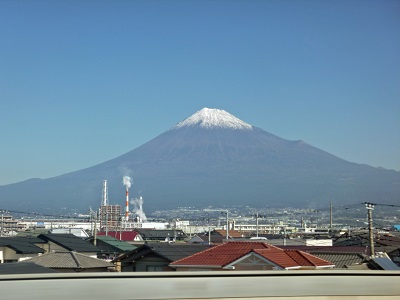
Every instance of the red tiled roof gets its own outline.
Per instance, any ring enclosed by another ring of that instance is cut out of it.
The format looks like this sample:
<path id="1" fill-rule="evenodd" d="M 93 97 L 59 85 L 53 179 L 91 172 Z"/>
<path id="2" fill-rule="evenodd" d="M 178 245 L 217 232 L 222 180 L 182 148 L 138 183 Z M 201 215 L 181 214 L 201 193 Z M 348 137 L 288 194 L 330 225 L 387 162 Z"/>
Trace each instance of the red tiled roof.
<path id="1" fill-rule="evenodd" d="M 333 263 L 330 262 L 319 258 L 315 256 L 305 252 L 297 250 L 285 250 L 284 252 L 288 255 L 301 266 L 305 267 L 307 266 L 318 267 L 329 266 L 333 266 Z"/>
<path id="2" fill-rule="evenodd" d="M 301 265 L 288 255 L 285 251 L 279 250 L 274 251 L 270 251 L 262 249 L 255 249 L 254 252 L 260 255 L 279 266 L 283 267 L 284 268 L 291 268 L 300 267 Z"/>
<path id="3" fill-rule="evenodd" d="M 193 255 L 174 262 L 170 265 L 195 265 L 220 266 L 224 266 L 238 259 L 246 254 L 250 252 L 255 248 L 260 248 L 258 249 L 267 248 L 274 248 L 276 247 L 260 242 L 230 242 L 221 244 Z"/>
<path id="4" fill-rule="evenodd" d="M 108 230 L 107 235 L 115 238 L 119 240 L 126 241 L 134 241 L 135 238 L 139 233 L 135 231 L 123 231 L 119 232 L 113 231 L 109 231 Z M 106 232 L 98 232 L 97 234 L 100 236 L 105 236 L 106 234 Z"/>
<path id="5" fill-rule="evenodd" d="M 295 268 L 313 266 L 311 267 L 332 266 L 333 264 L 327 261 L 318 258 L 304 252 L 293 250 L 289 252 L 263 242 L 228 242 L 211 248 L 174 262 L 169 265 L 174 266 L 196 266 L 223 267 L 229 264 L 252 252 L 257 254 L 283 268 Z"/>

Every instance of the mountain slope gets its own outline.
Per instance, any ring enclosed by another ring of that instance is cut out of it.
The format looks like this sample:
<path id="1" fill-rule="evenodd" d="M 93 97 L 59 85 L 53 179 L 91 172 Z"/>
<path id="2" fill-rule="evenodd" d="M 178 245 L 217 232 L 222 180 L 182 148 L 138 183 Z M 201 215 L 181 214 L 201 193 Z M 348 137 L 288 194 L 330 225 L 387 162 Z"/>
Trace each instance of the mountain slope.
<path id="1" fill-rule="evenodd" d="M 96 208 L 100 205 L 102 180 L 108 179 L 110 204 L 124 204 L 125 189 L 122 185 L 122 176 L 127 175 L 132 177 L 134 182 L 131 192 L 132 196 L 143 195 L 145 200 L 144 207 L 147 211 L 184 206 L 196 206 L 238 204 L 257 206 L 325 207 L 331 201 L 340 204 L 382 200 L 386 203 L 396 203 L 400 193 L 400 172 L 391 171 L 348 162 L 326 152 L 300 141 L 288 141 L 244 122 L 222 110 L 204 108 L 160 135 L 139 147 L 123 155 L 95 166 L 49 179 L 36 179 L 0 187 L 1 207 L 9 209 L 58 211 L 62 208 L 68 211 L 75 209 L 84 211 L 90 206 Z"/>

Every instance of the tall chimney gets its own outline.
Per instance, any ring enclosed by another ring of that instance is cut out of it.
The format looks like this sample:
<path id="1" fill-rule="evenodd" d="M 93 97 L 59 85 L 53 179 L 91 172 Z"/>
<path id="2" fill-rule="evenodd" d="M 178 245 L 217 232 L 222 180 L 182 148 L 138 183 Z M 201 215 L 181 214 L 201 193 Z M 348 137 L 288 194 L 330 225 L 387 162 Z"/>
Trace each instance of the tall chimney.
<path id="1" fill-rule="evenodd" d="M 126 189 L 126 202 L 125 217 L 126 221 L 130 220 L 129 219 L 129 197 L 128 186 Z"/>

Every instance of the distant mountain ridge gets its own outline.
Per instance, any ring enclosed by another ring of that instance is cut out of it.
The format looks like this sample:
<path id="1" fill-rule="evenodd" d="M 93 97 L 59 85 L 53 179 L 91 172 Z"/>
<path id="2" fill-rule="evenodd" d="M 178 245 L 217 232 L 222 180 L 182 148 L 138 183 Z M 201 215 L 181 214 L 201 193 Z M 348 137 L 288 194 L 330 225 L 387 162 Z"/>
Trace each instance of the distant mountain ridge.
<path id="1" fill-rule="evenodd" d="M 325 207 L 332 201 L 338 204 L 383 200 L 387 203 L 397 203 L 400 193 L 400 172 L 351 163 L 301 141 L 291 141 L 281 138 L 249 124 L 223 110 L 204 108 L 148 142 L 118 157 L 92 167 L 47 179 L 34 179 L 10 185 L 0 186 L 0 208 L 48 212 L 87 211 L 89 207 L 96 208 L 100 206 L 102 181 L 108 179 L 110 204 L 124 204 L 125 191 L 122 182 L 122 177 L 129 174 L 134 182 L 130 192 L 131 197 L 142 195 L 144 199 L 144 210 L 150 212 L 159 209 L 170 209 L 179 206 L 197 206 L 250 205 L 256 207 L 286 207 Z"/>

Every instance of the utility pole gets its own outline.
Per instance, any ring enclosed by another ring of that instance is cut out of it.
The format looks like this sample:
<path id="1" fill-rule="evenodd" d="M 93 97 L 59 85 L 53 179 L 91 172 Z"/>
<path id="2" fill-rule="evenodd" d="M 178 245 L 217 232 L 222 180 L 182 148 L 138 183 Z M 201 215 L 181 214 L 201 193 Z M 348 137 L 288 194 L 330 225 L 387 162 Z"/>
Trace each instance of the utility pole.
<path id="1" fill-rule="evenodd" d="M 332 202 L 330 202 L 330 230 L 332 231 L 333 216 L 332 211 Z"/>
<path id="2" fill-rule="evenodd" d="M 4 219 L 4 212 L 5 211 L 1 210 L 1 224 L 0 237 L 4 236 L 3 235 L 3 231 Z"/>
<path id="3" fill-rule="evenodd" d="M 284 226 L 284 235 L 283 242 L 283 246 L 286 246 L 286 226 Z"/>
<path id="4" fill-rule="evenodd" d="M 97 244 L 97 211 L 95 211 L 94 214 L 94 243 L 93 243 L 95 247 Z"/>
<path id="5" fill-rule="evenodd" d="M 369 236 L 369 240 L 371 255 L 373 257 L 375 256 L 374 243 L 373 230 L 372 211 L 374 208 L 375 204 L 366 202 L 364 203 L 368 212 L 368 222 Z"/>
<path id="6" fill-rule="evenodd" d="M 228 241 L 229 235 L 229 227 L 228 214 L 228 210 L 224 211 L 226 212 L 226 238 Z"/>
<path id="7" fill-rule="evenodd" d="M 258 212 L 254 215 L 256 219 L 256 236 L 258 239 L 259 235 L 259 220 L 260 216 L 262 218 L 265 216 L 260 215 Z"/>
<path id="8" fill-rule="evenodd" d="M 256 216 L 256 236 L 258 239 L 259 235 L 259 227 L 258 218 L 259 216 L 258 211 L 255 216 Z"/>
<path id="9" fill-rule="evenodd" d="M 228 216 L 229 212 L 228 210 L 220 209 L 204 209 L 204 211 L 209 211 L 207 212 L 214 211 L 220 211 L 221 213 L 221 214 L 225 212 L 226 214 L 226 238 L 228 241 L 229 235 L 229 221 Z"/>

